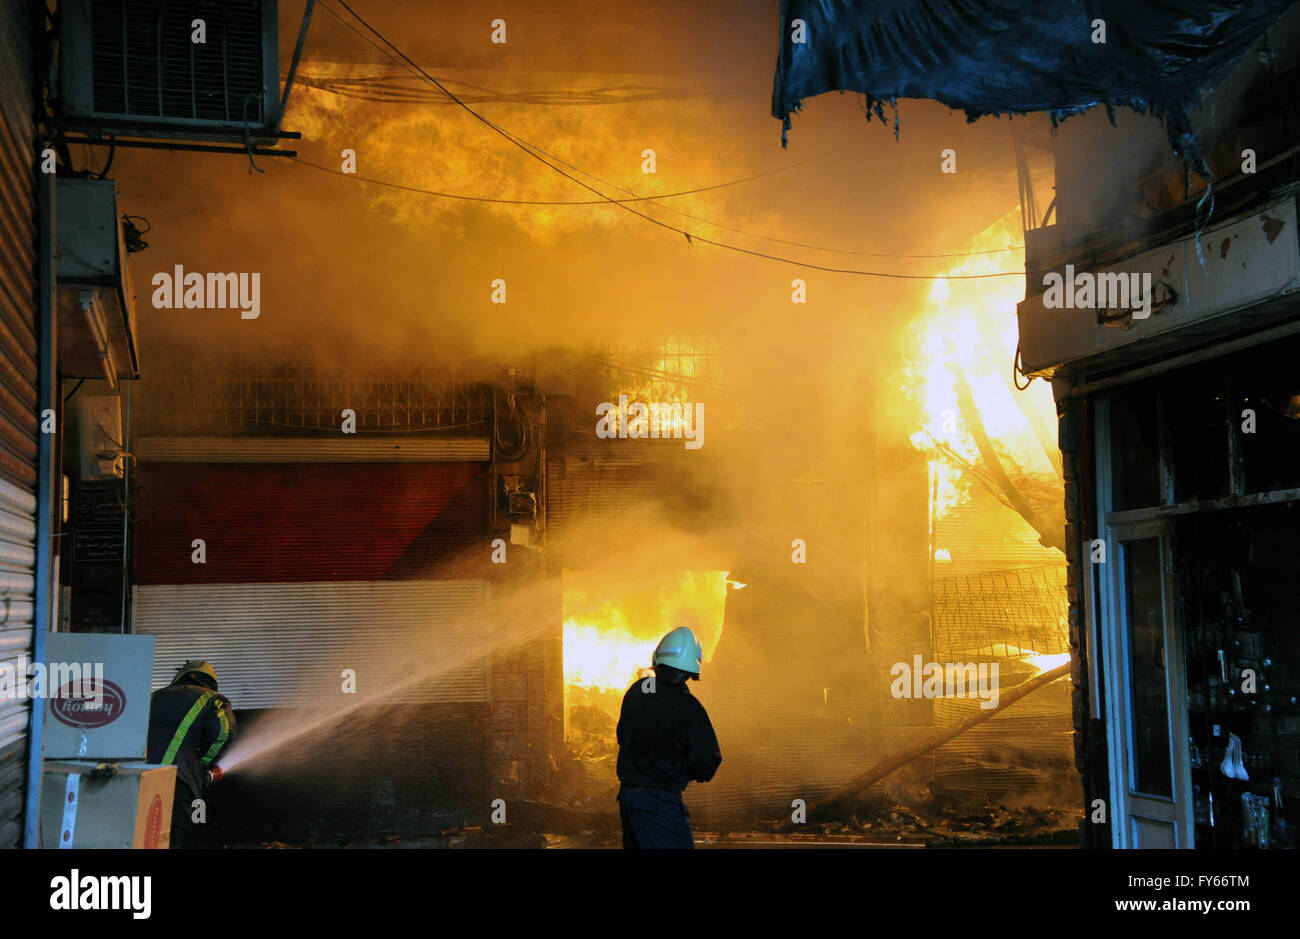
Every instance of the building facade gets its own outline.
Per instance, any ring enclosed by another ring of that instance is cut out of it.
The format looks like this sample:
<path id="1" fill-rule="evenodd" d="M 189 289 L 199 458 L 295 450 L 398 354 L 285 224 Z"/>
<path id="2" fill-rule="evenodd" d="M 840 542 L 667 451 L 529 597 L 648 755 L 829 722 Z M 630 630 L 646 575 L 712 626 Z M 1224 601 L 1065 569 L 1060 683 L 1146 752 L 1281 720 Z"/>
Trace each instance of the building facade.
<path id="1" fill-rule="evenodd" d="M 1065 121 L 1055 137 L 1056 193 L 1049 223 L 1026 234 L 1027 295 L 1019 310 L 1023 372 L 1051 380 L 1058 405 L 1066 481 L 1067 547 L 1077 764 L 1085 779 L 1085 845 L 1122 847 L 1295 847 L 1293 805 L 1299 796 L 1300 649 L 1292 626 L 1300 581 L 1300 384 L 1294 364 L 1300 349 L 1300 242 L 1297 238 L 1297 103 L 1283 91 L 1296 81 L 1300 18 L 1294 11 L 1269 30 L 1192 116 L 1208 174 L 1174 157 L 1159 120 L 1117 110 L 1113 127 L 1099 110 Z"/>
<path id="2" fill-rule="evenodd" d="M 48 544 L 49 500 L 41 480 L 48 481 L 51 437 L 40 433 L 41 387 L 50 376 L 42 374 L 42 355 L 52 338 L 41 327 L 43 313 L 50 314 L 49 297 L 42 306 L 40 284 L 48 285 L 48 260 L 41 280 L 40 218 L 48 211 L 49 183 L 38 192 L 34 83 L 33 4 L 15 1 L 0 4 L 0 576 L 6 614 L 0 626 L 0 662 L 18 672 L 43 656 L 42 635 L 48 626 L 49 592 L 48 553 L 38 557 L 39 544 Z M 0 699 L 0 846 L 12 847 L 24 844 L 25 805 L 35 803 L 28 791 L 39 784 L 39 725 L 42 715 L 26 696 L 10 695 Z"/>

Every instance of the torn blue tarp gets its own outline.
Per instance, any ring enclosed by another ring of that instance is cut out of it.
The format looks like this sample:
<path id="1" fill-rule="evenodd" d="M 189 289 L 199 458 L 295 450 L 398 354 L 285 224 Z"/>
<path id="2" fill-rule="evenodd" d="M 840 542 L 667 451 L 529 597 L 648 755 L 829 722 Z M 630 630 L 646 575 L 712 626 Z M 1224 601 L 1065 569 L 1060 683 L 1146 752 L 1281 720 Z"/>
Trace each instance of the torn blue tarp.
<path id="1" fill-rule="evenodd" d="M 1163 119 L 1174 151 L 1196 163 L 1201 163 L 1189 115 L 1202 93 L 1215 86 L 1255 40 L 1293 4 L 1291 0 L 871 0 L 781 0 L 782 37 L 773 96 L 773 115 L 783 120 L 783 144 L 790 126 L 790 116 L 806 97 L 837 90 L 865 94 L 868 112 L 884 120 L 884 108 L 902 98 L 930 98 L 965 112 L 970 121 L 984 115 L 1046 111 L 1056 120 L 1098 105 L 1128 107 Z M 1104 42 L 1097 42 L 1097 20 L 1104 20 Z M 804 42 L 796 42 L 798 20 L 803 20 Z"/>

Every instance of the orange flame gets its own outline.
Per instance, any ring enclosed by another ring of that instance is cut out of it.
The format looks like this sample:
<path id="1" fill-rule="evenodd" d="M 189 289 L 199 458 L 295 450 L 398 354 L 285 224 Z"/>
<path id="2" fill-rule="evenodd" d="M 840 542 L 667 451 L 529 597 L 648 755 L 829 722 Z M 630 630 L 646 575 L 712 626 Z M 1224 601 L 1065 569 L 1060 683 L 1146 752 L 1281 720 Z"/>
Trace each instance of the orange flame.
<path id="1" fill-rule="evenodd" d="M 988 252 L 1011 246 L 1010 252 L 972 254 L 932 281 L 926 304 L 915 320 L 915 333 L 919 338 L 913 360 L 905 366 L 901 382 L 921 408 L 922 428 L 911 435 L 912 446 L 930 455 L 935 517 L 942 517 L 969 498 L 970 479 L 949 455 L 973 465 L 979 462 L 978 448 L 964 422 L 953 376 L 958 368 L 966 377 L 975 406 L 991 440 L 1025 471 L 1055 473 L 1028 419 L 1025 408 L 1037 409 L 1039 418 L 1054 427 L 1055 413 L 1050 387 L 1041 381 L 1022 392 L 1014 390 L 1010 383 L 1018 338 L 1017 303 L 1024 298 L 1024 281 L 1015 277 L 952 281 L 951 276 L 991 273 L 1023 266 L 1023 237 L 1018 206 L 996 221 L 968 243 L 970 252 Z"/>
<path id="2" fill-rule="evenodd" d="M 720 639 L 729 581 L 726 571 L 665 572 L 630 583 L 613 582 L 605 573 L 564 571 L 563 671 L 566 694 L 595 702 L 625 691 L 651 663 L 654 648 L 665 632 L 678 625 L 690 625 L 702 643 L 706 664 Z M 617 698 L 606 703 L 617 707 Z"/>

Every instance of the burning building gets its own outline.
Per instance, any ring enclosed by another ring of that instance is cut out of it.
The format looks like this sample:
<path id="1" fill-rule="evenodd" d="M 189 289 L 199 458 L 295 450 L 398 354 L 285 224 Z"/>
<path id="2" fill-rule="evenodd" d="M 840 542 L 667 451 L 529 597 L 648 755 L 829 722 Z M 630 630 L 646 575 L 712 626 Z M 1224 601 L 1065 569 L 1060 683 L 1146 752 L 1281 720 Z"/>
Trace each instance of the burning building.
<path id="1" fill-rule="evenodd" d="M 1084 780 L 1084 844 L 1119 847 L 1295 847 L 1287 809 L 1298 783 L 1293 749 L 1295 647 L 1284 624 L 1295 605 L 1295 481 L 1282 454 L 1295 452 L 1294 382 L 1285 377 L 1295 353 L 1295 114 L 1277 95 L 1296 80 L 1297 11 L 1283 3 L 1202 6 L 1175 22 L 1164 11 L 1122 22 L 1125 44 L 1108 44 L 1106 18 L 1091 20 L 1088 41 L 1080 34 L 1086 11 L 1072 3 L 1017 19 L 1038 41 L 999 43 L 997 27 L 984 23 L 990 43 L 954 45 L 947 33 L 907 19 L 908 11 L 861 12 L 839 3 L 817 8 L 794 1 L 782 11 L 829 41 L 783 45 L 773 111 L 787 122 L 802 95 L 835 88 L 861 91 L 875 117 L 901 93 L 933 96 L 969 114 L 1051 111 L 1054 194 L 1042 209 L 1024 138 L 1015 140 L 1023 216 L 1026 281 L 1016 344 L 998 351 L 1021 378 L 1049 381 L 1059 420 L 1060 457 L 1048 453 L 1064 484 L 1064 526 L 1047 524 L 1042 502 L 1022 498 L 1016 510 L 1065 555 L 1075 760 Z M 1056 62 L 1050 80 L 1030 81 L 1036 69 L 974 63 L 990 51 Z M 956 69 L 919 72 L 913 43 Z M 984 470 L 1000 473 L 984 447 Z"/>
<path id="2" fill-rule="evenodd" d="M 204 845 L 616 843 L 619 705 L 668 629 L 688 624 L 703 643 L 703 680 L 691 686 L 721 739 L 722 768 L 684 798 L 706 837 L 763 834 L 919 844 L 1021 840 L 1099 846 L 1292 846 L 1286 806 L 1300 796 L 1291 611 L 1295 605 L 1296 312 L 1295 108 L 1276 91 L 1294 78 L 1297 18 L 1274 2 L 1227 4 L 1205 56 L 1182 31 L 1166 49 L 1158 16 L 1134 16 L 1129 42 L 1084 52 L 1064 13 L 1002 10 L 967 44 L 908 6 L 785 1 L 774 108 L 782 120 L 819 91 L 854 90 L 872 120 L 907 95 L 1014 120 L 971 122 L 924 101 L 877 140 L 852 121 L 853 98 L 808 109 L 789 141 L 817 140 L 817 152 L 782 151 L 761 99 L 771 78 L 770 23 L 723 4 L 675 4 L 695 24 L 666 47 L 663 11 L 633 11 L 564 41 L 536 40 L 553 14 L 511 6 L 518 43 L 484 42 L 472 9 L 446 12 L 463 29 L 398 37 L 414 6 L 394 3 L 384 30 L 347 7 L 279 35 L 271 0 L 232 1 L 209 26 L 229 41 L 196 52 L 175 4 L 86 1 L 56 22 L 35 2 L 4 5 L 0 232 L 0 579 L 7 578 L 0 664 L 42 655 L 48 632 L 127 634 L 152 641 L 154 691 L 187 659 L 211 662 L 241 727 L 207 803 Z M 0 842 L 40 844 L 41 707 L 0 699 Z M 1005 44 L 1014 32 L 1061 60 L 1054 80 Z M 1139 49 L 1180 77 L 1145 88 Z M 905 194 L 907 211 L 880 213 L 881 190 Z M 52 169 L 28 172 L 31 142 Z"/>
<path id="3" fill-rule="evenodd" d="M 1295 81 L 1300 20 L 1294 9 L 1256 41 L 1250 54 L 1204 99 L 1192 123 L 1205 164 L 1189 174 L 1170 157 L 1158 121 L 1122 113 L 1112 129 L 1094 113 L 1063 125 L 1056 139 L 1056 216 L 1027 234 L 1027 271 L 1077 271 L 1076 277 L 1138 274 L 1150 283 L 1150 312 L 1115 303 L 1084 313 L 1046 309 L 1043 278 L 1033 273 L 1019 315 L 1025 373 L 1050 379 L 1061 417 L 1069 518 L 1072 643 L 1077 660 L 1075 723 L 1087 799 L 1111 810 L 1088 828 L 1087 843 L 1120 847 L 1296 847 L 1288 807 L 1300 793 L 1300 767 L 1296 759 L 1296 644 L 1287 624 L 1296 604 L 1297 397 L 1294 287 L 1297 274 L 1294 106 L 1275 106 L 1275 90 Z"/>

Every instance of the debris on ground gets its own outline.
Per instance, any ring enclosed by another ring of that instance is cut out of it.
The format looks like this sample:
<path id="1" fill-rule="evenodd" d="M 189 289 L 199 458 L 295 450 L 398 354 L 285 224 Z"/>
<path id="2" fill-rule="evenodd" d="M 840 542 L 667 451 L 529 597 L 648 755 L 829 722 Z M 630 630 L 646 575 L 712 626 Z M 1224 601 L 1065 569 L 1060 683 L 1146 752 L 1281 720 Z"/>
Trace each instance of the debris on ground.
<path id="1" fill-rule="evenodd" d="M 995 802 L 963 803 L 928 802 L 915 805 L 878 797 L 872 802 L 859 805 L 848 819 L 809 823 L 802 827 L 810 835 L 869 835 L 880 841 L 898 841 L 942 847 L 977 845 L 1072 845 L 1078 842 L 1078 817 L 1069 811 L 1053 808 L 1017 807 Z M 787 820 L 767 822 L 766 829 L 773 832 L 790 829 Z"/>

